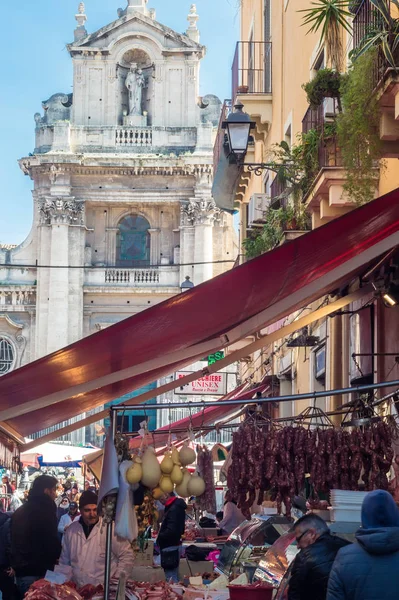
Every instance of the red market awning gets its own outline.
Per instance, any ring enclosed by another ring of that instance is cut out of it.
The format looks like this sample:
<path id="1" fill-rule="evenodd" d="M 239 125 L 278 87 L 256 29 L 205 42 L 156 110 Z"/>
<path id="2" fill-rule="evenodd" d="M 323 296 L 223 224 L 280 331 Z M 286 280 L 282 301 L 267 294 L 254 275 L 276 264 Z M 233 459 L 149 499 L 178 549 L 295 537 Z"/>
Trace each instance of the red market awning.
<path id="1" fill-rule="evenodd" d="M 206 354 L 227 346 L 254 333 L 346 283 L 372 261 L 399 244 L 399 189 L 264 255 L 110 327 L 1 377 L 0 382 L 0 418 L 24 436 L 56 424 L 113 400 L 192 363 Z"/>

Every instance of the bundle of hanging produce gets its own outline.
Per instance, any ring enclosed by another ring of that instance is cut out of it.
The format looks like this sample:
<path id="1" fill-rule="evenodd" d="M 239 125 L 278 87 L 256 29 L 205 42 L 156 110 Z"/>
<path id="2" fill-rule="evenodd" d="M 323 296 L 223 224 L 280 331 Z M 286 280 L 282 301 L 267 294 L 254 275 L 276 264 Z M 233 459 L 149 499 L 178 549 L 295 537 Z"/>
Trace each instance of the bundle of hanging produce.
<path id="1" fill-rule="evenodd" d="M 306 475 L 312 488 L 312 501 L 317 503 L 319 493 L 327 493 L 330 489 L 359 490 L 388 489 L 388 473 L 391 467 L 394 454 L 392 447 L 392 432 L 390 426 L 382 421 L 372 424 L 364 430 L 354 429 L 350 432 L 338 428 L 316 429 L 307 429 L 301 426 L 288 426 L 278 430 L 267 423 L 261 425 L 255 420 L 250 420 L 242 425 L 233 435 L 232 462 L 228 472 L 228 487 L 244 515 L 249 517 L 253 503 L 262 504 L 266 492 L 271 493 L 271 500 L 276 501 L 279 515 L 284 502 L 287 517 L 291 512 L 291 500 L 294 495 L 303 494 Z"/>
<path id="2" fill-rule="evenodd" d="M 205 483 L 205 492 L 196 499 L 196 503 L 199 510 L 206 511 L 215 514 L 217 510 L 216 505 L 216 495 L 214 481 L 214 466 L 212 452 L 205 446 L 197 446 L 197 469 L 198 473 Z"/>

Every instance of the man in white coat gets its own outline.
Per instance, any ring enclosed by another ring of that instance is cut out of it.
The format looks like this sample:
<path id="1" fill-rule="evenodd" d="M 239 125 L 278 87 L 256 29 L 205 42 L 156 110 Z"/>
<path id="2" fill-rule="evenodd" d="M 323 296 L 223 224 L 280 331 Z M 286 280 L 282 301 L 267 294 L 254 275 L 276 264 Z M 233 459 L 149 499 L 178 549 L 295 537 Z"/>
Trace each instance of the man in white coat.
<path id="1" fill-rule="evenodd" d="M 72 567 L 72 579 L 79 588 L 87 584 L 99 585 L 104 583 L 106 535 L 106 526 L 102 524 L 102 520 L 97 513 L 97 495 L 90 491 L 85 491 L 78 502 L 81 515 L 80 519 L 72 523 L 65 532 L 63 539 L 60 564 Z M 133 565 L 133 552 L 129 542 L 119 540 L 115 535 L 112 542 L 111 577 L 119 577 L 123 571 L 129 578 Z"/>

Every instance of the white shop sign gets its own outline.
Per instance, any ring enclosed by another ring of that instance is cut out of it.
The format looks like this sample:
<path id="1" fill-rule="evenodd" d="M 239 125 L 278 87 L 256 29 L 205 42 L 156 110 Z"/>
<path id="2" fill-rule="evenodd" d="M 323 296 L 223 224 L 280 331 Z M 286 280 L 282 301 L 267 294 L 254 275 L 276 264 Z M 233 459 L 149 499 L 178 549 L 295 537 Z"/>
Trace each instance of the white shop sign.
<path id="1" fill-rule="evenodd" d="M 216 373 L 214 374 L 207 375 L 197 380 L 179 387 L 175 389 L 175 394 L 194 395 L 202 395 L 221 396 L 226 394 L 227 388 L 227 373 Z M 175 374 L 176 381 L 194 372 L 192 371 L 180 371 Z"/>

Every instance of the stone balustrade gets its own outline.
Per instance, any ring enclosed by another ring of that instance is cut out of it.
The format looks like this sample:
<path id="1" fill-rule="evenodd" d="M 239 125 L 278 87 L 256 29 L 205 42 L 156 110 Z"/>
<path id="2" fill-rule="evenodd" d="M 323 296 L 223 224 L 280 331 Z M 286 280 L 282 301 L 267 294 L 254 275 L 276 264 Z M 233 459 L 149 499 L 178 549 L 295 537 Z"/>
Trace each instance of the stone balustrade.
<path id="1" fill-rule="evenodd" d="M 112 286 L 117 287 L 157 287 L 162 286 L 175 288 L 180 286 L 179 277 L 179 266 L 168 265 L 168 266 L 129 269 L 113 267 L 107 268 L 86 269 L 85 278 L 85 286 L 108 287 Z"/>
<path id="2" fill-rule="evenodd" d="M 119 128 L 116 128 L 115 135 L 115 140 L 116 146 L 152 146 L 153 141 L 152 134 L 152 128 L 148 127 L 123 127 Z"/>
<path id="3" fill-rule="evenodd" d="M 64 122 L 62 127 L 57 124 L 51 125 L 43 124 L 36 128 L 35 154 L 41 154 L 56 150 L 70 152 L 72 147 L 76 152 L 96 152 L 101 148 L 101 152 L 125 152 L 130 150 L 138 153 L 142 149 L 171 147 L 178 148 L 195 148 L 198 142 L 201 147 L 212 148 L 212 128 L 203 128 L 200 135 L 195 127 L 135 127 L 113 126 L 93 127 L 73 126 Z"/>

